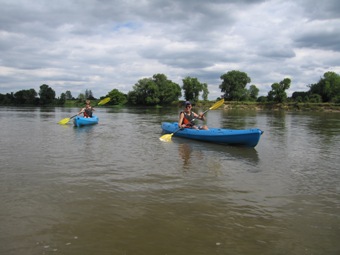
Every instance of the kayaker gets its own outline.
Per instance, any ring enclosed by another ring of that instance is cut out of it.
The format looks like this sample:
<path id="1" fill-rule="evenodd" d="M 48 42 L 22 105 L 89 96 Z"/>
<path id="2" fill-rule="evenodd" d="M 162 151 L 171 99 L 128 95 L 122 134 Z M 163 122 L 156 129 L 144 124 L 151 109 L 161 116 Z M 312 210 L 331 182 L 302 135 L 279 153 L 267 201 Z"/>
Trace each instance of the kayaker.
<path id="1" fill-rule="evenodd" d="M 195 119 L 199 119 L 203 121 L 205 120 L 205 117 L 203 113 L 198 114 L 192 111 L 192 104 L 188 101 L 185 102 L 185 107 L 184 111 L 181 112 L 179 116 L 178 126 L 181 128 L 191 128 L 195 129 L 208 130 L 208 127 L 205 125 L 199 126 L 195 125 L 194 121 Z"/>
<path id="2" fill-rule="evenodd" d="M 95 109 L 91 106 L 90 101 L 91 100 L 86 100 L 86 106 L 83 108 L 81 110 L 78 114 L 79 116 L 82 112 L 85 118 L 91 118 L 92 116 L 93 111 L 95 111 Z"/>

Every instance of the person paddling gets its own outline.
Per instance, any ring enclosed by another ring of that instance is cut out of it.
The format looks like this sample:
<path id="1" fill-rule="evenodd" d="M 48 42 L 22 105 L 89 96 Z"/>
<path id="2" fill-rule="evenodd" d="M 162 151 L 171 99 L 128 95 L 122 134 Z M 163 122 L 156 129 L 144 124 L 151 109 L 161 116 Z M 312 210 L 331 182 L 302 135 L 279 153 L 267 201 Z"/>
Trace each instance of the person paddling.
<path id="1" fill-rule="evenodd" d="M 82 112 L 85 118 L 91 118 L 92 116 L 93 111 L 95 111 L 95 109 L 91 106 L 90 101 L 91 100 L 86 100 L 86 106 L 80 110 L 81 111 L 77 114 L 80 115 Z"/>
<path id="2" fill-rule="evenodd" d="M 192 104 L 188 101 L 186 101 L 185 104 L 185 110 L 180 113 L 179 118 L 178 124 L 179 128 L 190 128 L 204 130 L 208 130 L 209 128 L 205 125 L 199 126 L 195 125 L 194 121 L 195 119 L 199 119 L 203 121 L 205 120 L 205 117 L 203 113 L 198 114 L 192 111 Z"/>

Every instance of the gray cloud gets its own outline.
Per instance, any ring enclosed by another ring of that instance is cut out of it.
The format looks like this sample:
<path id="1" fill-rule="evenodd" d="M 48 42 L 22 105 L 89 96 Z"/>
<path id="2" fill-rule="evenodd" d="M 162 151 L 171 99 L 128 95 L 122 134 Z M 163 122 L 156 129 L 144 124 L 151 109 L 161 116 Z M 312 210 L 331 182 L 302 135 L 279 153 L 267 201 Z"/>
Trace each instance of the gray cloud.
<path id="1" fill-rule="evenodd" d="M 271 88 L 271 84 L 282 80 L 286 77 L 292 78 L 292 85 L 289 92 L 306 89 L 306 85 L 317 82 L 324 72 L 331 70 L 340 73 L 340 29 L 340 21 L 339 17 L 340 5 L 337 1 L 312 1 L 308 0 L 286 1 L 246 1 L 205 0 L 141 1 L 114 1 L 94 0 L 72 1 L 65 0 L 55 1 L 18 1 L 0 0 L 1 7 L 0 12 L 0 93 L 16 92 L 21 89 L 38 88 L 42 84 L 48 84 L 59 94 L 69 89 L 75 97 L 86 89 L 91 89 L 97 98 L 116 88 L 127 93 L 139 79 L 163 72 L 167 77 L 180 85 L 186 76 L 197 77 L 200 81 L 208 84 L 211 100 L 220 95 L 219 87 L 221 75 L 232 70 L 244 71 L 251 77 L 252 83 L 256 85 L 264 96 Z"/>
<path id="2" fill-rule="evenodd" d="M 315 22 L 311 22 L 305 25 L 305 30 L 301 31 L 295 38 L 295 42 L 298 47 L 304 47 L 318 49 L 330 50 L 340 52 L 340 19 L 338 20 L 323 21 Z"/>
<path id="3" fill-rule="evenodd" d="M 313 20 L 324 20 L 339 19 L 340 7 L 340 2 L 337 0 L 329 0 L 325 1 L 313 0 L 300 0 L 296 1 L 298 2 L 301 7 L 301 8 L 305 10 L 304 14 L 306 18 Z"/>

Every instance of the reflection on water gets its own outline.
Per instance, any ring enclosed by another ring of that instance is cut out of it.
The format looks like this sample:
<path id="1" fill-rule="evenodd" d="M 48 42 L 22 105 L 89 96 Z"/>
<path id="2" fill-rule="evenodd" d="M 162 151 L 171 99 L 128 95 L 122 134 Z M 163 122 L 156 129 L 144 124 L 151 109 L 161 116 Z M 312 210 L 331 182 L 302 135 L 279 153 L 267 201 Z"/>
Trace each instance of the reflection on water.
<path id="1" fill-rule="evenodd" d="M 257 112 L 255 111 L 247 111 L 235 110 L 232 110 L 228 111 L 221 111 L 220 114 L 220 120 L 221 124 L 216 127 L 218 127 L 230 129 L 245 129 L 257 127 Z"/>
<path id="2" fill-rule="evenodd" d="M 306 128 L 308 128 L 314 136 L 315 135 L 322 136 L 325 140 L 325 142 L 332 142 L 333 138 L 339 135 L 340 125 L 340 120 L 338 114 L 334 113 L 330 113 L 326 114 L 320 114 L 311 116 L 306 123 Z"/>
<path id="3" fill-rule="evenodd" d="M 218 156 L 222 156 L 226 158 L 232 158 L 251 165 L 256 166 L 259 160 L 258 154 L 255 148 L 251 148 L 234 146 L 229 146 L 210 143 L 202 142 L 175 137 L 173 137 L 171 141 L 178 145 L 179 154 L 183 161 L 183 169 L 189 169 L 192 161 L 199 161 L 204 157 L 210 158 L 216 155 Z M 255 168 L 257 169 L 252 171 L 259 171 L 259 169 Z"/>
<path id="4" fill-rule="evenodd" d="M 66 125 L 57 125 L 59 120 L 73 115 L 80 109 L 72 108 L 10 108 L 0 108 L 0 119 L 2 123 L 0 142 L 0 254 L 215 254 L 338 254 L 340 250 L 339 240 L 340 177 L 338 152 L 340 148 L 339 114 L 332 114 L 230 111 L 209 111 L 207 123 L 210 127 L 239 128 L 257 127 L 264 131 L 257 148 L 249 148 L 219 145 L 173 137 L 171 142 L 165 143 L 158 140 L 162 134 L 160 124 L 164 121 L 176 121 L 179 109 L 123 108 L 98 108 L 96 112 L 100 120 L 98 125 L 74 128 L 72 122 Z"/>
<path id="5" fill-rule="evenodd" d="M 190 160 L 192 149 L 190 145 L 188 144 L 179 144 L 178 149 L 179 147 L 179 154 L 181 157 L 183 161 L 183 167 L 184 169 L 188 169 L 190 166 Z"/>

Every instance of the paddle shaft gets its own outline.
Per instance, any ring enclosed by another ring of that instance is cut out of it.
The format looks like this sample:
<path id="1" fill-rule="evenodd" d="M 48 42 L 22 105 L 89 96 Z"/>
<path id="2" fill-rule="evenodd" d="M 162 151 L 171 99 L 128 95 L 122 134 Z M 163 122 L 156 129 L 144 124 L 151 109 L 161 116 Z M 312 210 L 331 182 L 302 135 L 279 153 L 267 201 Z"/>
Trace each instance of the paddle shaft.
<path id="1" fill-rule="evenodd" d="M 202 113 L 202 118 L 203 116 L 203 115 L 209 111 L 211 109 L 208 109 Z M 190 121 L 193 122 L 197 119 L 195 118 Z"/>
<path id="2" fill-rule="evenodd" d="M 179 128 L 174 132 L 171 134 L 173 135 L 183 129 L 184 128 Z"/>
<path id="3" fill-rule="evenodd" d="M 224 99 L 223 99 L 219 101 L 214 104 L 209 109 L 205 110 L 202 114 L 202 116 L 210 110 L 217 109 L 220 105 L 224 103 Z M 191 121 L 195 121 L 196 118 L 195 118 Z"/>

